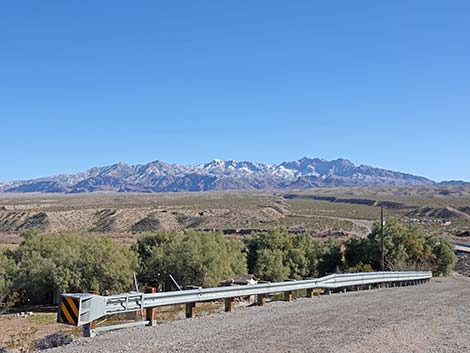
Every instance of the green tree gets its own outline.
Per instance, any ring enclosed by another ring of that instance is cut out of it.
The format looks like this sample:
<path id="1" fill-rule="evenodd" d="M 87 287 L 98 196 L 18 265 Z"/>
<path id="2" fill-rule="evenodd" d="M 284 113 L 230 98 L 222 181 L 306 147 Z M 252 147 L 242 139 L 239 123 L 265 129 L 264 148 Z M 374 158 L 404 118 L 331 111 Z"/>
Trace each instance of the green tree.
<path id="1" fill-rule="evenodd" d="M 370 264 L 362 264 L 362 262 L 360 262 L 354 266 L 347 268 L 346 271 L 348 273 L 369 272 L 375 272 Z"/>
<path id="2" fill-rule="evenodd" d="M 314 239 L 309 235 L 304 233 L 296 234 L 290 234 L 286 231 L 282 229 L 277 229 L 267 232 L 259 233 L 254 235 L 248 243 L 248 262 L 250 271 L 256 274 L 257 276 L 266 280 L 275 281 L 284 280 L 288 278 L 295 279 L 300 279 L 310 277 L 315 277 L 319 275 L 320 264 L 325 252 L 329 249 L 321 242 Z"/>
<path id="3" fill-rule="evenodd" d="M 52 302 L 55 294 L 66 292 L 86 292 L 92 290 L 100 293 L 111 292 L 122 292 L 131 288 L 133 271 L 137 270 L 138 263 L 136 254 L 128 247 L 114 243 L 110 238 L 95 238 L 76 235 L 65 235 L 63 236 L 39 236 L 27 237 L 15 252 L 15 257 L 18 268 L 18 274 L 14 282 L 15 288 L 23 302 L 42 303 Z"/>
<path id="4" fill-rule="evenodd" d="M 232 239 L 225 239 L 221 233 L 211 232 L 191 232 L 187 233 L 173 232 L 163 232 L 154 234 L 148 234 L 141 237 L 135 246 L 141 262 L 141 271 L 138 277 L 147 284 L 161 284 L 168 290 L 174 286 L 169 278 L 170 273 L 182 286 L 194 285 L 208 287 L 216 286 L 223 280 L 237 274 L 246 274 L 247 270 L 245 255 L 242 242 Z"/>
<path id="5" fill-rule="evenodd" d="M 394 219 L 390 219 L 384 226 L 384 248 L 385 270 L 432 270 L 435 275 L 446 275 L 452 270 L 456 262 L 456 258 L 452 250 L 452 246 L 448 241 L 429 235 L 425 234 L 421 228 L 417 226 L 409 227 L 404 226 Z M 380 270 L 380 226 L 377 222 L 366 239 L 361 239 L 353 238 L 345 242 L 345 261 L 347 266 L 354 267 L 359 264 L 370 265 L 375 270 Z"/>
<path id="6" fill-rule="evenodd" d="M 3 308 L 8 307 L 14 303 L 15 297 L 13 287 L 13 281 L 16 275 L 16 265 L 15 261 L 4 253 L 5 252 L 0 251 L 0 313 Z"/>
<path id="7" fill-rule="evenodd" d="M 341 249 L 341 245 L 334 239 L 331 239 L 326 242 L 324 250 L 320 257 L 318 267 L 318 271 L 320 276 L 322 276 L 334 273 L 340 272 L 344 269 L 343 258 L 343 254 Z"/>
<path id="8" fill-rule="evenodd" d="M 260 278 L 271 281 L 282 281 L 290 277 L 290 270 L 288 266 L 284 264 L 284 256 L 283 252 L 279 249 L 260 249 L 257 256 L 257 261 L 254 268 L 253 272 L 257 274 Z"/>
<path id="9" fill-rule="evenodd" d="M 432 247 L 433 260 L 432 262 L 434 275 L 440 275 L 445 276 L 449 274 L 453 269 L 457 260 L 453 250 L 453 246 L 448 240 L 444 239 L 433 239 L 429 239 L 428 244 L 433 246 Z"/>

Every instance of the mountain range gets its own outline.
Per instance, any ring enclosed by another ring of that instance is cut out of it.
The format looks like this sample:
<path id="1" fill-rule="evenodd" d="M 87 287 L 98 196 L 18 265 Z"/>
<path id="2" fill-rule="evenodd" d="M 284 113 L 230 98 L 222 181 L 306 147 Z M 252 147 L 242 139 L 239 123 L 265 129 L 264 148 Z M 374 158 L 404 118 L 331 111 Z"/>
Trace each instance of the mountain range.
<path id="1" fill-rule="evenodd" d="M 0 183 L 0 192 L 13 192 L 22 193 L 31 192 L 54 193 L 79 193 L 99 191 L 130 192 L 168 192 L 191 191 L 228 190 L 296 189 L 303 189 L 327 187 L 376 186 L 401 186 L 434 185 L 438 183 L 424 177 L 362 165 L 356 165 L 346 159 L 327 160 L 316 158 L 304 158 L 298 160 L 276 164 L 264 164 L 247 161 L 223 160 L 214 160 L 208 163 L 195 165 L 170 164 L 160 161 L 154 161 L 147 164 L 130 165 L 123 163 L 119 163 L 103 167 L 96 167 L 77 174 L 66 174 L 23 181 L 13 181 Z M 444 182 L 450 185 L 461 182 Z"/>

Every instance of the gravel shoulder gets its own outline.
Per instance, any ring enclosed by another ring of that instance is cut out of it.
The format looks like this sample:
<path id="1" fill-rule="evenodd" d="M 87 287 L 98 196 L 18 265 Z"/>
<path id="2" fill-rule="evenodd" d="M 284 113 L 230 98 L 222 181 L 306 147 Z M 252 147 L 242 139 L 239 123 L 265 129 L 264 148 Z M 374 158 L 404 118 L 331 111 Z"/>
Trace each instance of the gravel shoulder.
<path id="1" fill-rule="evenodd" d="M 317 297 L 313 299 L 300 298 L 291 303 L 283 302 L 268 303 L 263 307 L 237 307 L 235 313 L 221 313 L 160 324 L 155 327 L 138 328 L 111 332 L 91 339 L 82 338 L 67 346 L 50 350 L 46 352 L 80 353 L 89 352 L 117 353 L 138 352 L 249 352 L 253 353 L 264 352 L 338 352 L 342 353 L 387 352 L 470 352 L 470 278 L 458 275 L 453 275 L 447 278 L 437 278 L 428 283 L 415 286 L 355 292 Z"/>

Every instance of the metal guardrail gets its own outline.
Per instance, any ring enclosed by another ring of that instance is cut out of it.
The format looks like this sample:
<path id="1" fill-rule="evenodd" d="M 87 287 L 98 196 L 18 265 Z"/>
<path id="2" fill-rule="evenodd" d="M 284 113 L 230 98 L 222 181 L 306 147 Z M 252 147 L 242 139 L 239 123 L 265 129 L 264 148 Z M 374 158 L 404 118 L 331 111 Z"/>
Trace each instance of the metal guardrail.
<path id="1" fill-rule="evenodd" d="M 452 244 L 457 245 L 463 246 L 466 247 L 470 247 L 470 244 L 462 242 L 456 241 L 451 241 Z"/>
<path id="2" fill-rule="evenodd" d="M 283 292 L 288 293 L 300 290 L 325 289 L 329 292 L 334 289 L 376 284 L 404 284 L 415 284 L 429 280 L 432 276 L 432 272 L 372 272 L 368 273 L 334 274 L 315 279 L 289 281 L 225 287 L 203 288 L 179 291 L 152 293 L 131 292 L 112 296 L 101 296 L 87 293 L 71 294 L 63 294 L 59 305 L 58 322 L 79 326 L 85 325 L 84 332 L 86 336 L 92 336 L 94 332 L 112 329 L 112 327 L 94 329 L 89 327 L 91 323 L 105 316 L 113 314 L 131 312 L 163 306 L 186 304 L 193 307 L 195 302 L 203 302 L 257 295 L 262 296 Z M 153 324 L 148 321 L 133 323 L 134 325 Z M 131 324 L 117 325 L 115 328 L 127 327 Z"/>
<path id="3" fill-rule="evenodd" d="M 454 246 L 454 251 L 461 252 L 465 252 L 470 253 L 470 244 L 457 241 L 451 241 L 451 242 Z"/>

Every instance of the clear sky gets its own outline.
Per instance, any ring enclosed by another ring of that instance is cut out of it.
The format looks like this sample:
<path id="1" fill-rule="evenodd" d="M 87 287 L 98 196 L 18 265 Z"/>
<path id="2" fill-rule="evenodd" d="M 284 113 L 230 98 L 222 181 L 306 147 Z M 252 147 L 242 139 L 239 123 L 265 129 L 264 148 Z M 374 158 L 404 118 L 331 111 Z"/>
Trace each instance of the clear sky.
<path id="1" fill-rule="evenodd" d="M 341 157 L 360 163 L 422 175 L 434 179 L 470 179 L 470 0 L 320 1 L 222 1 L 86 1 L 82 0 L 38 1 L 3 1 L 0 8 L 0 181 L 74 172 L 121 161 L 133 164 L 156 160 L 193 164 L 216 159 L 234 159 L 273 163 L 309 156 L 330 159 Z"/>

